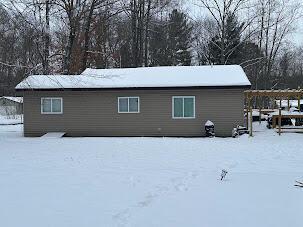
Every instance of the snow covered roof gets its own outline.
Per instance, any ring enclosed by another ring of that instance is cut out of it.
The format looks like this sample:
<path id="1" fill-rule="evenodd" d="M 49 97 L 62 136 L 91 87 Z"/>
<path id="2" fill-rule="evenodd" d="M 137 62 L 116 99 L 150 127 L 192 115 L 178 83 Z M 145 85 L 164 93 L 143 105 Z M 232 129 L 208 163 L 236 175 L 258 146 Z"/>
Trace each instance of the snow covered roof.
<path id="1" fill-rule="evenodd" d="M 3 100 L 3 98 L 6 99 L 16 102 L 21 103 L 23 103 L 23 97 L 13 97 L 7 96 L 3 96 L 1 97 L 0 96 L 0 100 L 2 98 Z"/>
<path id="2" fill-rule="evenodd" d="M 73 89 L 82 88 L 134 88 L 169 87 L 186 87 L 221 86 L 249 86 L 251 85 L 246 75 L 241 67 L 237 65 L 218 65 L 214 66 L 179 66 L 157 67 L 127 68 L 103 69 L 87 69 L 80 75 L 34 75 L 30 76 L 17 85 L 15 89 L 60 89 L 69 88 Z"/>

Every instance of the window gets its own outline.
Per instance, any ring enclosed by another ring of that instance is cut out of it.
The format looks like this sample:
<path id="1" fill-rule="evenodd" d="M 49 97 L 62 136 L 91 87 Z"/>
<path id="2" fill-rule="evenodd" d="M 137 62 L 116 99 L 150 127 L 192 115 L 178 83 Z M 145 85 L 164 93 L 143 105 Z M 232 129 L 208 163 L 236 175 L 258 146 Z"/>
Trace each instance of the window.
<path id="1" fill-rule="evenodd" d="M 193 96 L 174 96 L 173 99 L 172 105 L 172 109 L 173 115 L 172 113 L 173 118 L 177 119 L 180 118 L 195 118 L 195 97 Z"/>
<path id="2" fill-rule="evenodd" d="M 61 114 L 63 113 L 62 108 L 63 110 L 63 99 L 61 98 L 41 98 L 41 113 L 44 114 Z"/>
<path id="3" fill-rule="evenodd" d="M 118 97 L 118 112 L 121 113 L 139 113 L 139 97 Z"/>

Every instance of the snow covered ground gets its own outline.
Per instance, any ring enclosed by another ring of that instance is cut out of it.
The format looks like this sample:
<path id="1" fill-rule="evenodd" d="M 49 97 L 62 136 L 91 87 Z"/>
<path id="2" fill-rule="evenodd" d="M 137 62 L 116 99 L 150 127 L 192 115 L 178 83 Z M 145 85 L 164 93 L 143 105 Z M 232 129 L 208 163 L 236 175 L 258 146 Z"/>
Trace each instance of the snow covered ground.
<path id="1" fill-rule="evenodd" d="M 303 180 L 303 134 L 284 133 L 280 138 L 273 130 L 268 130 L 257 123 L 255 129 L 258 131 L 252 139 L 245 135 L 237 139 L 227 138 L 52 138 L 22 138 L 22 125 L 0 126 L 0 226 L 11 227 L 29 226 L 28 227 L 54 226 L 58 227 L 109 226 L 156 227 L 160 226 L 171 227 L 185 226 L 196 227 L 269 227 L 302 226 L 303 200 L 303 189 L 294 187 L 295 180 Z M 219 180 L 222 168 L 229 170 L 224 182 Z"/>

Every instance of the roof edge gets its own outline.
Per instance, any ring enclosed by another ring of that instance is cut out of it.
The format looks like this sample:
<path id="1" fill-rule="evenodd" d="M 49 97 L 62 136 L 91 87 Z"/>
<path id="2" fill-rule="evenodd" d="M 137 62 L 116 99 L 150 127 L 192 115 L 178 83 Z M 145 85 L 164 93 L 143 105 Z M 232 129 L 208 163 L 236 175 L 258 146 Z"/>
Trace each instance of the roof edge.
<path id="1" fill-rule="evenodd" d="M 187 89 L 238 89 L 247 89 L 251 88 L 251 85 L 230 85 L 228 86 L 187 86 L 167 87 L 125 87 L 105 88 L 15 88 L 16 91 L 85 91 L 104 90 L 166 90 Z"/>

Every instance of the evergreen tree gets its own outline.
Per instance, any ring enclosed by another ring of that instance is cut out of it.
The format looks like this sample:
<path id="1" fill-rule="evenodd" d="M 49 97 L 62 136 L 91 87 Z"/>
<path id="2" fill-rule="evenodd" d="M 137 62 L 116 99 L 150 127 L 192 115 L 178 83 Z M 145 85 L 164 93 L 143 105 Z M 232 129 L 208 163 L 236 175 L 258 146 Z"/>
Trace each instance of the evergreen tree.
<path id="1" fill-rule="evenodd" d="M 190 52 L 191 44 L 191 37 L 192 27 L 189 22 L 187 16 L 183 13 L 178 11 L 175 8 L 169 16 L 168 29 L 168 45 L 169 57 L 168 62 L 169 60 L 169 65 L 191 65 L 191 50 Z"/>
<path id="2" fill-rule="evenodd" d="M 244 23 L 240 24 L 239 23 L 236 16 L 230 12 L 226 19 L 226 24 L 221 26 L 225 28 L 220 33 L 214 36 L 209 44 L 209 53 L 210 59 L 213 64 L 241 64 L 241 54 L 243 47 L 241 41 L 241 33 Z"/>
<path id="3" fill-rule="evenodd" d="M 159 21 L 153 26 L 150 39 L 149 51 L 150 55 L 150 65 L 153 66 L 166 66 L 171 64 L 168 60 L 168 46 L 167 23 L 164 23 L 164 25 L 163 25 L 163 21 Z"/>

